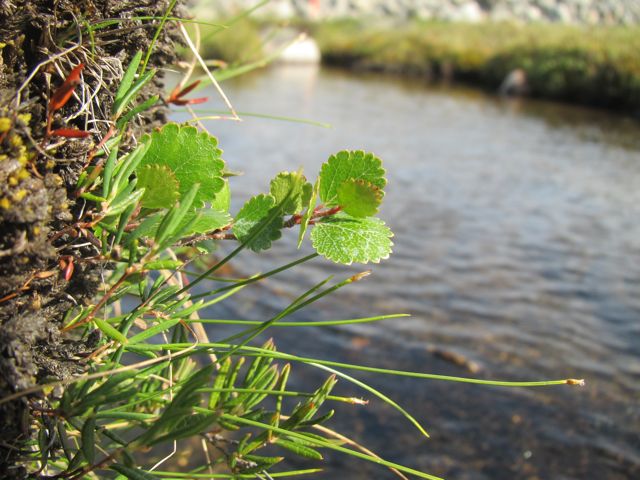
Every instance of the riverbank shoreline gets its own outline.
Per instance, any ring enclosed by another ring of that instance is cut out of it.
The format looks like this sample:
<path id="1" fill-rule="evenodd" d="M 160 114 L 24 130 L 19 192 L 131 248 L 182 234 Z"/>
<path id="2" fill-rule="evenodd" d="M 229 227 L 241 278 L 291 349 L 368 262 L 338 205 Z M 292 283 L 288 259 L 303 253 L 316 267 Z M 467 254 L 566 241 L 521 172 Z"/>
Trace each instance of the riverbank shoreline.
<path id="1" fill-rule="evenodd" d="M 534 24 L 520 25 L 505 23 L 462 24 L 435 22 L 412 22 L 402 27 L 384 26 L 371 28 L 356 22 L 332 22 L 312 27 L 312 34 L 319 44 L 324 64 L 346 68 L 424 77 L 430 80 L 458 81 L 497 92 L 522 94 L 528 96 L 610 109 L 640 117 L 640 64 L 636 53 L 640 50 L 640 29 L 636 27 L 587 27 Z"/>
<path id="2" fill-rule="evenodd" d="M 339 20 L 315 23 L 297 22 L 294 27 L 306 32 L 318 43 L 323 64 L 334 67 L 424 78 L 428 81 L 454 81 L 496 92 L 515 93 L 532 97 L 607 109 L 640 118 L 640 61 L 636 53 L 640 50 L 640 26 L 585 26 L 550 24 L 521 24 L 502 22 L 472 23 L 427 21 L 369 23 L 353 20 Z M 271 32 L 278 27 L 271 23 L 246 22 L 239 28 L 233 27 L 209 40 L 203 48 L 209 59 L 218 56 L 230 64 L 254 61 L 261 55 L 256 39 L 267 30 Z M 229 52 L 225 45 L 236 45 L 235 51 Z M 238 52 L 237 45 L 248 45 L 247 49 Z"/>

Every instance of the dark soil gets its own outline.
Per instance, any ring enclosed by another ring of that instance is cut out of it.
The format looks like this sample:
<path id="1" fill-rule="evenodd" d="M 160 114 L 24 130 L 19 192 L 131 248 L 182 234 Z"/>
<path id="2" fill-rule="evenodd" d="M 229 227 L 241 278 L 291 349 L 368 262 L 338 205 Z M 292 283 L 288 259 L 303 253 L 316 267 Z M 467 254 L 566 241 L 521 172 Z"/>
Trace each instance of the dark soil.
<path id="1" fill-rule="evenodd" d="M 76 198 L 76 180 L 91 161 L 89 154 L 107 131 L 109 114 L 123 69 L 138 50 L 147 51 L 159 21 L 127 20 L 90 32 L 86 25 L 97 25 L 101 20 L 163 15 L 170 1 L 52 0 L 1 0 L 0 5 L 0 185 L 0 399 L 39 383 L 80 373 L 85 369 L 85 359 L 92 351 L 92 338 L 78 338 L 59 331 L 65 315 L 76 304 L 92 302 L 100 284 L 102 264 L 97 257 L 100 252 L 96 239 L 80 227 L 91 207 Z M 45 400 L 35 393 L 0 405 L 0 478 L 23 478 L 26 474 L 21 462 L 24 442 L 32 438 L 32 410 Z M 53 128 L 77 128 L 93 133 L 85 139 L 48 138 L 46 134 L 47 112 L 50 97 L 73 67 L 85 63 L 81 84 L 75 89 L 81 99 L 96 93 L 86 107 L 74 97 L 54 115 Z M 179 38 L 169 22 L 159 38 L 150 61 L 151 66 L 162 66 L 176 61 L 174 43 Z M 157 109 L 137 121 L 137 131 L 128 132 L 130 139 L 164 121 L 164 110 Z M 160 92 L 160 80 L 141 94 L 147 96 Z M 73 275 L 66 281 L 64 268 L 72 259 L 74 267 Z"/>

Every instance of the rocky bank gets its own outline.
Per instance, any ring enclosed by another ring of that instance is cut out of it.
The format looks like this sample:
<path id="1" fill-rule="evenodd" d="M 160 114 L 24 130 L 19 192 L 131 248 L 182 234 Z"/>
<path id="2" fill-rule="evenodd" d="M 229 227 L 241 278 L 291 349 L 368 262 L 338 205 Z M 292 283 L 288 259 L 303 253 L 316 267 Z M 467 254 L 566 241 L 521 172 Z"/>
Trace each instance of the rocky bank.
<path id="1" fill-rule="evenodd" d="M 406 19 L 410 18 L 470 22 L 492 21 L 549 22 L 572 24 L 631 25 L 640 23 L 640 0 L 634 0 L 271 0 L 267 5 L 259 9 L 255 14 L 268 17 L 287 18 L 297 17 L 320 20 L 355 17 L 360 18 L 374 17 L 381 18 Z M 211 17 L 212 11 L 225 16 L 255 6 L 255 0 L 225 0 L 218 2 L 207 0 L 200 2 L 199 10 Z"/>

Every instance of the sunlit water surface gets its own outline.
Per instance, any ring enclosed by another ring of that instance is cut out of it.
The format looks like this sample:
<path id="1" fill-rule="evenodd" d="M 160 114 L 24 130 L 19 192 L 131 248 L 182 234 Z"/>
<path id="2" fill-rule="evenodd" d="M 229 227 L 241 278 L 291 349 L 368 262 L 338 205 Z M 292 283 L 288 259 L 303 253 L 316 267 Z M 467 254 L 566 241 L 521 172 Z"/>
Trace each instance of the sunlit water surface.
<path id="1" fill-rule="evenodd" d="M 276 171 L 303 168 L 310 179 L 314 179 L 321 163 L 331 154 L 343 148 L 372 150 L 384 160 L 389 182 L 381 215 L 395 232 L 393 256 L 373 269 L 374 275 L 293 316 L 306 321 L 406 312 L 412 317 L 365 325 L 330 328 L 271 329 L 280 351 L 390 368 L 494 379 L 529 380 L 584 377 L 588 386 L 511 389 L 354 373 L 405 406 L 432 434 L 426 440 L 393 409 L 372 398 L 368 407 L 341 407 L 329 426 L 342 430 L 387 459 L 451 479 L 640 479 L 640 124 L 605 113 L 540 102 L 505 102 L 476 91 L 428 87 L 420 82 L 358 76 L 308 67 L 279 67 L 223 85 L 237 111 L 300 117 L 330 123 L 333 129 L 247 117 L 243 123 L 212 121 L 206 126 L 218 137 L 229 167 L 246 173 L 232 179 L 235 212 L 250 195 L 268 190 L 268 181 Z M 220 318 L 266 319 L 311 286 L 332 273 L 343 279 L 366 267 L 339 267 L 319 259 L 247 290 L 207 315 Z M 239 276 L 269 270 L 312 251 L 309 247 L 295 251 L 296 232 L 289 231 L 268 254 L 243 253 L 233 264 Z M 396 478 L 381 467 L 327 452 L 327 470 L 313 478 Z M 327 373 L 295 365 L 293 387 L 312 389 Z M 434 354 L 434 350 L 452 352 L 481 367 L 475 374 Z M 342 380 L 336 394 L 372 397 Z M 211 337 L 219 338 L 231 330 L 211 328 Z M 289 466 L 310 466 L 302 460 Z"/>

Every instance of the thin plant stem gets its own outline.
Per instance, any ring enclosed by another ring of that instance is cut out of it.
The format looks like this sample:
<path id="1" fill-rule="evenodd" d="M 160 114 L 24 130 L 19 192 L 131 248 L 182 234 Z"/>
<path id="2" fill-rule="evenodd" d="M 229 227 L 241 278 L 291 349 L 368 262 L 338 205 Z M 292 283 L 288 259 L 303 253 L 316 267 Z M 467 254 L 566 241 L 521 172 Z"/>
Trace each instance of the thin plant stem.
<path id="1" fill-rule="evenodd" d="M 476 384 L 489 386 L 512 387 L 542 387 L 558 385 L 571 385 L 584 386 L 584 379 L 567 379 L 536 381 L 510 381 L 486 380 L 474 378 L 453 376 L 388 369 L 351 364 L 298 356 L 264 349 L 257 347 L 244 346 L 237 352 L 247 356 L 264 356 L 307 364 L 315 364 L 381 374 L 422 379 L 447 381 Z M 170 349 L 181 350 L 190 344 L 176 343 L 161 345 L 144 344 L 128 345 L 124 346 L 125 350 L 136 351 Z M 212 343 L 208 345 L 202 343 L 199 347 L 204 350 L 209 348 L 226 350 L 233 349 L 236 345 Z"/>
<path id="2" fill-rule="evenodd" d="M 140 75 L 144 74 L 146 70 L 147 65 L 152 53 L 156 43 L 163 29 L 165 24 L 177 2 L 177 0 L 171 0 L 171 2 L 167 8 L 156 31 L 147 51 L 140 71 Z"/>
<path id="3" fill-rule="evenodd" d="M 191 300 L 195 300 L 203 297 L 220 293 L 230 290 L 239 286 L 247 285 L 261 280 L 277 274 L 299 265 L 319 256 L 317 253 L 313 253 L 282 266 L 265 273 L 254 276 L 247 279 L 241 280 L 236 283 L 206 293 L 194 295 Z M 199 277 L 203 277 L 201 273 Z"/>
<path id="4" fill-rule="evenodd" d="M 377 454 L 355 441 L 350 438 L 343 435 L 323 425 L 316 424 L 311 427 L 327 435 L 337 439 L 343 443 L 350 445 L 356 448 L 362 452 L 373 457 L 380 458 Z M 409 480 L 403 473 L 394 468 L 389 467 L 391 471 L 403 480 Z M 281 419 L 285 420 L 290 418 L 284 415 L 281 415 Z"/>
<path id="5" fill-rule="evenodd" d="M 240 117 L 252 117 L 256 118 L 280 121 L 302 124 L 306 124 L 328 129 L 333 127 L 330 123 L 316 121 L 312 120 L 293 117 L 264 114 L 252 112 L 237 112 Z M 204 116 L 193 118 L 187 121 L 199 121 L 213 119 L 215 120 L 220 118 L 219 115 L 224 114 L 224 110 L 210 109 L 194 109 L 193 110 L 196 114 L 207 113 L 215 114 L 212 116 Z M 179 110 L 178 108 L 177 112 L 183 112 L 186 110 Z"/>
<path id="6" fill-rule="evenodd" d="M 179 28 L 189 47 L 210 80 L 232 115 L 234 120 L 240 121 L 241 120 L 228 98 L 213 75 L 197 50 L 183 24 L 179 23 Z"/>
<path id="7" fill-rule="evenodd" d="M 274 324 L 273 327 L 319 327 L 345 325 L 368 323 L 390 319 L 406 317 L 410 317 L 410 314 L 388 314 L 390 315 L 385 315 L 363 318 L 340 320 L 312 321 L 304 322 L 295 322 L 297 321 L 285 322 L 281 321 Z M 200 319 L 196 321 L 206 324 L 246 325 L 251 325 L 255 326 L 260 325 L 264 322 L 254 320 L 235 320 L 213 319 Z"/>
<path id="8" fill-rule="evenodd" d="M 213 478 L 228 479 L 255 479 L 255 474 L 239 474 L 209 473 L 205 474 L 172 472 L 154 471 L 155 476 L 192 479 L 209 479 Z M 270 473 L 271 477 L 276 478 L 281 478 L 318 473 L 322 471 L 322 469 L 306 469 L 302 470 L 295 470 L 284 472 Z"/>

